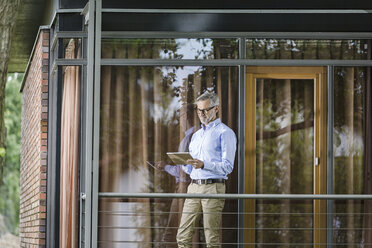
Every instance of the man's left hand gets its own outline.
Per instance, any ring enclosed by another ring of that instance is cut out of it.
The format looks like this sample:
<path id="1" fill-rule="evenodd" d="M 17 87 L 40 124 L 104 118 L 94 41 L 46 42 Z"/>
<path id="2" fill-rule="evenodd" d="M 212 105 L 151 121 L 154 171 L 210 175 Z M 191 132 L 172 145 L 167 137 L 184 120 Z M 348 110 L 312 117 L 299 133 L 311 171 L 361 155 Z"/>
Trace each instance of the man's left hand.
<path id="1" fill-rule="evenodd" d="M 196 159 L 190 159 L 186 161 L 188 162 L 187 163 L 192 165 L 195 169 L 204 168 L 204 162 L 200 160 Z"/>

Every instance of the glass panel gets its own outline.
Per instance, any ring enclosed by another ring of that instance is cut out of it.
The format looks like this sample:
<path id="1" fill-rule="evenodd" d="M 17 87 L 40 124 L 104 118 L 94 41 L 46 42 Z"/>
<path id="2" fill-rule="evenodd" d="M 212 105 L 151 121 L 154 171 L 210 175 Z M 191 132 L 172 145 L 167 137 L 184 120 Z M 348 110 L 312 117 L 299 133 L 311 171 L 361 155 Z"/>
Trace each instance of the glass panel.
<path id="1" fill-rule="evenodd" d="M 351 60 L 366 60 L 369 48 L 368 45 L 369 40 L 302 40 L 280 39 L 246 39 L 247 44 L 246 47 L 248 59 L 328 59 Z"/>
<path id="2" fill-rule="evenodd" d="M 82 57 L 82 43 L 80 38 L 66 38 L 64 39 L 59 39 L 59 50 L 58 48 L 59 54 L 58 58 L 73 59 L 78 59 Z"/>
<path id="3" fill-rule="evenodd" d="M 256 192 L 260 194 L 313 194 L 313 165 L 314 143 L 314 80 L 308 79 L 256 79 L 256 86 Z M 256 200 L 256 242 L 258 247 L 264 247 L 268 243 L 275 243 L 277 247 L 288 247 L 289 243 L 298 243 L 302 244 L 311 243 L 313 239 L 313 200 L 281 200 L 277 201 L 269 200 Z M 290 228 L 297 228 L 291 231 Z"/>
<path id="4" fill-rule="evenodd" d="M 371 82 L 371 68 L 361 67 L 336 67 L 334 77 L 335 81 L 334 88 L 335 103 L 334 108 L 334 175 L 334 192 L 337 194 L 371 194 L 372 185 L 370 174 L 372 168 L 370 162 L 368 164 L 366 158 L 366 152 L 371 152 L 371 147 L 367 146 L 366 141 L 367 134 L 371 131 L 371 123 L 367 124 L 366 114 L 367 112 L 367 99 L 371 98 L 369 85 Z M 366 247 L 371 245 L 372 241 L 372 223 L 371 219 L 372 207 L 372 201 L 353 201 L 337 200 L 334 206 L 334 242 L 338 244 L 350 243 L 358 247 Z"/>
<path id="5" fill-rule="evenodd" d="M 238 47 L 238 39 L 212 39 L 208 38 L 192 39 L 170 39 L 102 39 L 102 58 L 140 59 L 204 59 L 237 59 L 239 54 Z"/>
<path id="6" fill-rule="evenodd" d="M 238 107 L 238 67 L 194 67 L 190 66 L 176 67 L 135 67 L 103 66 L 101 75 L 100 150 L 100 176 L 99 191 L 104 192 L 112 192 L 147 193 L 151 192 L 170 193 L 185 193 L 191 179 L 178 167 L 167 166 L 166 152 L 173 151 L 187 151 L 192 134 L 200 127 L 193 104 L 196 98 L 206 90 L 214 90 L 220 97 L 220 119 L 237 133 Z M 135 199 L 129 200 L 107 199 L 101 199 L 99 206 L 99 237 L 101 247 L 108 247 L 104 240 L 116 241 L 131 240 L 125 247 L 143 247 L 138 242 L 170 242 L 174 245 L 180 214 L 183 207 L 183 200 L 169 199 Z M 237 192 L 237 170 L 236 166 L 227 183 L 228 192 Z M 236 216 L 232 214 L 223 217 L 223 226 L 236 226 Z M 236 231 L 227 230 L 228 234 L 222 235 L 224 240 L 236 241 Z M 230 212 L 236 212 L 237 206 L 235 201 L 227 201 L 225 207 Z M 164 168 L 154 168 L 159 161 L 163 161 Z M 202 237 L 196 236 L 196 242 L 202 241 Z M 111 247 L 119 247 L 120 243 L 116 244 Z M 141 226 L 147 228 L 132 228 Z"/>
<path id="7" fill-rule="evenodd" d="M 58 23 L 57 28 L 58 26 L 58 31 L 82 31 L 83 27 L 83 19 L 84 21 L 83 15 L 82 15 L 79 13 L 59 13 L 58 16 Z"/>
<path id="8" fill-rule="evenodd" d="M 88 0 L 60 0 L 60 8 L 63 9 L 67 9 L 80 8 L 84 8 L 85 6 L 88 2 Z"/>

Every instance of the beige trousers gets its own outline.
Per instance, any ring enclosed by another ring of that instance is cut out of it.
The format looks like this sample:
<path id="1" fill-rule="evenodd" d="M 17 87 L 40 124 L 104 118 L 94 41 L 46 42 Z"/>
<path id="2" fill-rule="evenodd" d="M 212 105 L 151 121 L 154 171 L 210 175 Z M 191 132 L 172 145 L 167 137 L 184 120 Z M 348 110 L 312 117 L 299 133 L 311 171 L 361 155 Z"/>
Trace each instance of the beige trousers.
<path id="1" fill-rule="evenodd" d="M 203 224 L 207 247 L 221 247 L 220 240 L 220 234 L 221 213 L 224 206 L 225 199 L 186 199 L 184 205 L 180 225 L 178 229 L 177 238 L 178 248 L 188 248 L 192 247 L 192 243 L 191 243 L 196 221 L 201 213 L 203 213 Z M 200 185 L 192 183 L 188 187 L 187 193 L 196 194 L 225 194 L 225 184 L 221 183 L 206 184 Z"/>

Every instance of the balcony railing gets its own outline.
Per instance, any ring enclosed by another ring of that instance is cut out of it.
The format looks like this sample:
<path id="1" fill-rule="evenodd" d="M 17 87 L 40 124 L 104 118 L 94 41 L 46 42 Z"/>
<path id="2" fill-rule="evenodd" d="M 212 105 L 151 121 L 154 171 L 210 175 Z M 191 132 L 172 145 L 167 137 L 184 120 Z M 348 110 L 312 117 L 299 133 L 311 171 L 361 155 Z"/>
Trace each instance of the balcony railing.
<path id="1" fill-rule="evenodd" d="M 100 201 L 99 208 L 98 243 L 99 247 L 177 247 L 176 236 L 180 217 L 182 213 L 182 203 L 185 198 L 208 199 L 225 199 L 225 207 L 222 213 L 222 223 L 220 227 L 221 247 L 372 247 L 372 195 L 339 195 L 279 194 L 213 194 L 145 193 L 109 193 L 103 192 L 99 193 Z M 192 247 L 206 247 L 202 221 L 197 221 L 192 242 Z"/>

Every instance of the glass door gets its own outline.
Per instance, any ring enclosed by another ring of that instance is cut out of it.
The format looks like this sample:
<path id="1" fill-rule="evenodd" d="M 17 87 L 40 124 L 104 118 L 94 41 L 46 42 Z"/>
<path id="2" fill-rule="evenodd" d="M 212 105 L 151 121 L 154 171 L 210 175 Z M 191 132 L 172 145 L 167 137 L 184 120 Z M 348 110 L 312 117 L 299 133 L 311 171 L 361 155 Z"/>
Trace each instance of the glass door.
<path id="1" fill-rule="evenodd" d="M 326 194 L 326 75 L 326 69 L 321 67 L 246 67 L 246 103 L 245 176 L 245 189 L 247 194 Z M 246 212 L 245 225 L 245 239 L 246 247 L 286 247 L 298 244 L 302 247 L 322 247 L 326 242 L 326 201 L 312 200 L 246 200 L 245 205 Z"/>

